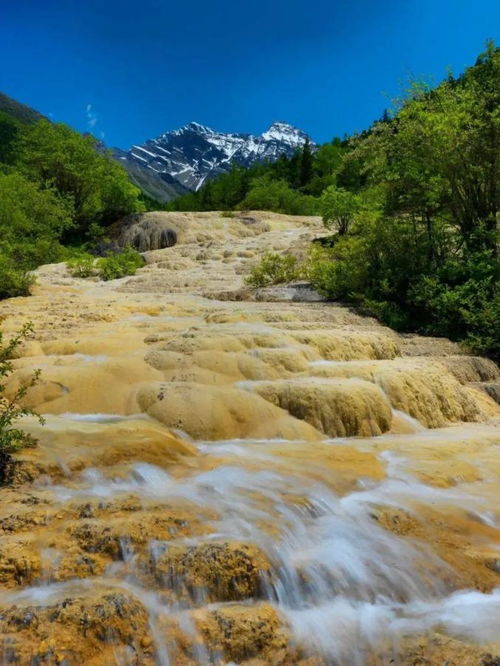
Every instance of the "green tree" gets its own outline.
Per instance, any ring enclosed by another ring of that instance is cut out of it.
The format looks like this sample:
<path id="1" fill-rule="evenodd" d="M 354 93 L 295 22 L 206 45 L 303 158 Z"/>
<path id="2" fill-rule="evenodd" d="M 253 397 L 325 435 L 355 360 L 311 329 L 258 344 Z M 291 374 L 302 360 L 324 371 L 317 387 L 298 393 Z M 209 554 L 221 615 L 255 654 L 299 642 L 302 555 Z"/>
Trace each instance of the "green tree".
<path id="1" fill-rule="evenodd" d="M 331 185 L 322 194 L 320 203 L 323 222 L 328 229 L 333 226 L 339 235 L 346 235 L 352 223 L 362 208 L 361 200 L 359 196 L 342 188 Z"/>
<path id="2" fill-rule="evenodd" d="M 300 156 L 300 166 L 299 185 L 303 188 L 307 186 L 310 182 L 313 176 L 313 155 L 310 143 L 309 138 L 306 138 L 305 142 L 302 148 Z"/>
<path id="3" fill-rule="evenodd" d="M 290 188 L 287 182 L 283 180 L 273 180 L 271 175 L 267 174 L 259 177 L 253 180 L 251 188 L 244 199 L 241 203 L 242 207 L 249 210 L 268 210 L 295 215 L 307 215 L 316 213 L 317 200 L 310 196 L 305 195 Z"/>
<path id="4" fill-rule="evenodd" d="M 434 89 L 422 84 L 413 84 L 393 116 L 376 122 L 369 130 L 349 140 L 342 163 L 335 173 L 336 185 L 328 187 L 322 195 L 322 210 L 326 224 L 344 231 L 327 259 L 323 258 L 309 271 L 316 286 L 332 297 L 361 302 L 386 322 L 395 327 L 464 341 L 478 352 L 500 358 L 500 267 L 498 253 L 498 212 L 500 208 L 500 51 L 490 44 L 474 65 L 457 78 L 449 77 Z"/>
<path id="5" fill-rule="evenodd" d="M 62 256 L 62 247 L 58 239 L 71 225 L 72 208 L 69 202 L 61 199 L 52 189 L 43 189 L 20 174 L 14 172 L 4 174 L 0 173 L 0 298 L 26 294 L 32 281 L 27 273 L 41 264 L 59 260 Z"/>
<path id="6" fill-rule="evenodd" d="M 54 124 L 42 119 L 25 130 L 20 143 L 19 166 L 28 177 L 55 189 L 63 199 L 72 201 L 75 221 L 71 236 L 82 237 L 92 222 L 107 224 L 126 213 L 139 212 L 145 209 L 139 197 L 140 192 L 129 180 L 124 170 L 110 156 L 96 152 L 96 142 L 93 137 L 81 135 L 62 124 Z"/>
<path id="7" fill-rule="evenodd" d="M 355 156 L 363 161 L 368 178 L 372 181 L 385 183 L 387 194 L 386 213 L 412 215 L 418 224 L 424 224 L 431 238 L 435 221 L 440 217 L 457 228 L 463 243 L 472 251 L 482 247 L 493 248 L 496 244 L 496 215 L 499 208 L 500 144 L 500 52 L 490 44 L 475 66 L 469 69 L 458 79 L 448 79 L 433 90 L 418 84 L 413 84 L 405 101 L 392 122 L 377 124 L 370 136 L 360 142 Z"/>
<path id="8" fill-rule="evenodd" d="M 9 164 L 13 164 L 16 157 L 16 147 L 21 131 L 21 123 L 5 113 L 0 112 L 0 163 Z"/>

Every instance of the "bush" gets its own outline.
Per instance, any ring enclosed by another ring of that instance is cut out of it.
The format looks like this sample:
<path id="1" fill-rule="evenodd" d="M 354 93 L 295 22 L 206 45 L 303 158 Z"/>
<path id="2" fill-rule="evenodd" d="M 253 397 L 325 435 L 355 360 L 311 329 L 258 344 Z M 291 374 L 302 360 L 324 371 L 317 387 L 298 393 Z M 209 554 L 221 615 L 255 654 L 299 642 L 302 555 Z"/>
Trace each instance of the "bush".
<path id="1" fill-rule="evenodd" d="M 12 397 L 7 398 L 5 394 L 6 380 L 13 371 L 12 359 L 16 351 L 26 338 L 33 330 L 32 324 L 28 323 L 6 343 L 4 343 L 3 334 L 0 330 L 0 485 L 8 481 L 12 470 L 12 453 L 22 448 L 36 446 L 36 438 L 15 426 L 16 422 L 25 415 L 34 415 L 43 424 L 43 418 L 30 409 L 19 406 L 20 401 L 24 398 L 29 388 L 35 385 L 41 372 L 37 369 L 28 381 L 20 385 Z"/>
<path id="2" fill-rule="evenodd" d="M 0 299 L 22 296 L 28 296 L 35 281 L 34 276 L 24 269 L 17 267 L 13 258 L 6 255 L 0 252 Z"/>
<path id="3" fill-rule="evenodd" d="M 484 354 L 500 360 L 500 293 L 498 289 L 498 265 L 488 252 L 477 252 L 470 255 L 467 262 L 458 266 L 453 262 L 447 261 L 434 276 L 425 276 L 415 283 L 408 294 L 410 303 L 416 308 L 420 308 L 421 330 L 425 333 L 433 335 L 444 335 L 453 339 L 461 340 L 476 353 Z"/>
<path id="4" fill-rule="evenodd" d="M 85 253 L 74 257 L 67 262 L 68 270 L 73 277 L 80 278 L 87 278 L 97 273 L 95 266 L 95 257 L 89 254 Z"/>
<path id="5" fill-rule="evenodd" d="M 342 188 L 338 188 L 331 184 L 322 194 L 320 201 L 320 205 L 323 222 L 327 228 L 334 227 L 340 235 L 346 235 L 355 217 L 361 210 L 361 201 L 359 196 Z"/>
<path id="6" fill-rule="evenodd" d="M 70 206 L 59 198 L 52 189 L 44 189 L 17 173 L 0 173 L 0 298 L 27 295 L 34 280 L 28 273 L 41 264 L 59 260 L 62 256 L 63 249 L 58 239 L 62 232 L 71 225 Z"/>
<path id="7" fill-rule="evenodd" d="M 95 138 L 88 136 L 83 136 L 65 125 L 41 120 L 25 130 L 20 140 L 18 164 L 15 166 L 31 179 L 45 185 L 50 184 L 61 198 L 72 202 L 74 225 L 66 231 L 65 238 L 73 240 L 81 240 L 88 231 L 91 224 L 99 223 L 106 226 L 128 213 L 142 212 L 146 209 L 140 198 L 140 190 L 131 183 L 123 167 L 111 158 L 110 154 L 98 152 Z"/>
<path id="8" fill-rule="evenodd" d="M 429 264 L 430 248 L 426 235 L 415 230 L 412 221 L 406 218 L 383 218 L 358 225 L 354 235 L 340 236 L 332 248 L 314 248 L 304 269 L 304 274 L 317 290 L 330 298 L 357 303 L 386 324 L 398 330 L 413 331 L 429 335 L 444 336 L 463 342 L 476 353 L 485 354 L 495 359 L 500 358 L 500 323 L 499 264 L 494 252 L 487 250 L 462 253 L 457 249 L 452 257 L 446 258 L 443 252 L 453 250 L 453 243 L 446 228 L 435 227 L 433 243 L 444 256 L 439 266 Z"/>
<path id="9" fill-rule="evenodd" d="M 294 215 L 313 215 L 317 213 L 319 205 L 318 201 L 315 197 L 303 194 L 291 188 L 285 180 L 274 180 L 269 176 L 262 176 L 253 180 L 251 188 L 241 203 L 241 207 L 247 210 L 271 210 L 276 212 Z"/>
<path id="10" fill-rule="evenodd" d="M 102 279 L 107 280 L 111 280 L 121 278 L 128 275 L 134 275 L 139 268 L 144 265 L 144 259 L 135 249 L 128 247 L 121 252 L 104 257 L 98 260 L 97 266 Z"/>
<path id="11" fill-rule="evenodd" d="M 252 268 L 250 274 L 245 278 L 245 283 L 253 287 L 262 287 L 277 284 L 287 283 L 297 279 L 301 276 L 296 257 L 292 255 L 281 255 L 277 253 L 266 253 L 260 263 Z"/>

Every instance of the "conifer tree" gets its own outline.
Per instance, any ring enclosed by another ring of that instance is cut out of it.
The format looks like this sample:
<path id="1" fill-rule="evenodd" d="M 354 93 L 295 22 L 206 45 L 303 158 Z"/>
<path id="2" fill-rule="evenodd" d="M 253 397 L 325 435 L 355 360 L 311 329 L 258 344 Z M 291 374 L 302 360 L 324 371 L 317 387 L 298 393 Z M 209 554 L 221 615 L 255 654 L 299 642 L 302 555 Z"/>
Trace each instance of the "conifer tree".
<path id="1" fill-rule="evenodd" d="M 300 187 L 304 187 L 308 185 L 312 179 L 313 173 L 313 155 L 310 144 L 309 138 L 307 138 L 302 149 L 300 159 L 300 170 L 299 183 Z"/>

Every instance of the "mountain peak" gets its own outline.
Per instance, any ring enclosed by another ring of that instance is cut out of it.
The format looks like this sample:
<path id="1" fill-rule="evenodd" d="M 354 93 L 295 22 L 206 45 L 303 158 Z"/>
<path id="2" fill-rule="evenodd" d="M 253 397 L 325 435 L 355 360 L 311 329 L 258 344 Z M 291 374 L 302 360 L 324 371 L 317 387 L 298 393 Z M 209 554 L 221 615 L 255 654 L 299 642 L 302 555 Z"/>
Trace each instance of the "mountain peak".
<path id="1" fill-rule="evenodd" d="M 247 168 L 257 162 L 274 161 L 284 154 L 291 156 L 308 138 L 304 132 L 282 121 L 273 122 L 268 130 L 257 136 L 244 133 L 225 133 L 214 130 L 195 121 L 191 121 L 178 129 L 165 133 L 138 146 L 132 146 L 124 163 L 131 160 L 136 168 L 155 172 L 155 178 L 159 177 L 171 183 L 177 183 L 184 189 L 196 191 L 208 181 L 230 170 L 233 163 Z"/>
<path id="2" fill-rule="evenodd" d="M 283 121 L 275 121 L 270 125 L 269 130 L 272 129 L 279 129 L 299 131 L 296 127 L 290 124 Z"/>
<path id="3" fill-rule="evenodd" d="M 165 133 L 160 136 L 159 139 L 162 140 L 166 137 L 171 136 L 182 136 L 188 134 L 194 134 L 203 136 L 206 135 L 218 134 L 213 129 L 203 125 L 195 121 L 190 121 L 192 122 L 187 123 L 179 128 Z"/>
<path id="4" fill-rule="evenodd" d="M 214 130 L 195 121 L 192 121 L 181 127 L 179 131 L 193 131 L 199 133 L 213 133 Z"/>
<path id="5" fill-rule="evenodd" d="M 261 135 L 265 140 L 284 141 L 290 143 L 296 147 L 298 147 L 304 143 L 308 137 L 306 133 L 299 129 L 289 124 L 282 121 L 277 121 L 272 123 L 268 130 Z"/>

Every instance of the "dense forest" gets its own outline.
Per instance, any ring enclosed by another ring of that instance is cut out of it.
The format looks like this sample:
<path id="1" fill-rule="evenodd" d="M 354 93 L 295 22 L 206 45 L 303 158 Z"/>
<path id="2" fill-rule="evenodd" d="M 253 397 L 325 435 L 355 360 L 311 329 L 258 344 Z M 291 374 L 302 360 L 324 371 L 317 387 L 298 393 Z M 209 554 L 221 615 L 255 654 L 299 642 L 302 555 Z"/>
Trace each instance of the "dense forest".
<path id="1" fill-rule="evenodd" d="M 26 294 L 32 281 L 29 271 L 44 263 L 63 260 L 72 256 L 74 248 L 97 239 L 108 225 L 127 213 L 145 210 L 140 191 L 131 184 L 125 171 L 110 156 L 97 152 L 95 139 L 90 136 L 83 136 L 63 124 L 54 124 L 33 114 L 18 113 L 18 107 L 0 113 L 0 298 Z"/>
<path id="2" fill-rule="evenodd" d="M 297 274 L 306 275 L 326 296 L 360 304 L 398 330 L 416 331 L 463 340 L 477 352 L 500 358 L 500 316 L 498 230 L 500 187 L 500 50 L 490 43 L 477 62 L 458 77 L 451 76 L 434 88 L 415 82 L 391 113 L 387 112 L 366 131 L 343 140 L 336 139 L 312 152 L 308 144 L 291 159 L 283 158 L 273 164 L 259 165 L 247 170 L 236 168 L 194 194 L 177 199 L 168 206 L 176 210 L 243 209 L 266 209 L 293 214 L 321 214 L 326 226 L 334 231 L 329 248 L 315 249 L 306 265 L 296 267 Z M 265 257 L 263 266 L 256 268 L 256 283 L 266 283 L 283 275 L 290 277 L 290 264 L 281 261 L 287 270 L 279 271 L 279 258 Z"/>

